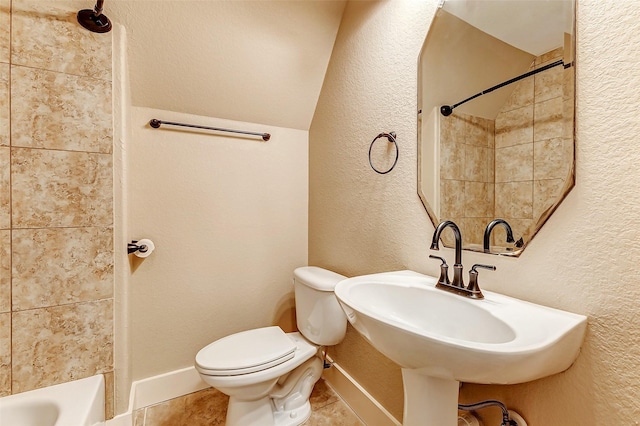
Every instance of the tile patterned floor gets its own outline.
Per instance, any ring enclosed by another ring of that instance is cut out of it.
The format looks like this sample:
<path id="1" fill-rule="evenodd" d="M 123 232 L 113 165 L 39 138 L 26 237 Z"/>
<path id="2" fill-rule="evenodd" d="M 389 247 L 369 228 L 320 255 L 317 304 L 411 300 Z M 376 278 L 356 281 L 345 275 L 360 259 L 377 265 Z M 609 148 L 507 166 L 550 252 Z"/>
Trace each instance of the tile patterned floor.
<path id="1" fill-rule="evenodd" d="M 224 426 L 228 397 L 213 388 L 204 390 L 159 404 L 141 409 L 134 412 L 133 426 Z M 311 416 L 302 426 L 366 426 L 328 385 L 321 379 L 315 386 L 310 399 L 312 410 Z"/>

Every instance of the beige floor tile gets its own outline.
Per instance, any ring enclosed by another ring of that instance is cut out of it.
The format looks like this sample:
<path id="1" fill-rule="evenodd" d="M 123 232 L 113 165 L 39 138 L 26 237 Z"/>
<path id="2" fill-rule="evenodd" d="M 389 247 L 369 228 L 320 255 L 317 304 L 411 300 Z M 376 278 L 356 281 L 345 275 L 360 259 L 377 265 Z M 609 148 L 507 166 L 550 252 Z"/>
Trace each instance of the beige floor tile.
<path id="1" fill-rule="evenodd" d="M 228 401 L 228 397 L 215 389 L 212 388 L 197 392 L 159 404 L 146 408 L 146 411 L 144 426 L 224 426 Z"/>
<path id="2" fill-rule="evenodd" d="M 134 413 L 134 421 L 133 426 L 224 426 L 228 401 L 228 397 L 215 389 L 210 388 L 146 408 L 146 414 L 144 409 L 138 410 Z M 311 417 L 303 424 L 307 426 L 364 426 L 364 424 L 322 379 L 315 386 L 310 399 L 312 410 Z"/>
<path id="3" fill-rule="evenodd" d="M 343 401 L 338 401 L 311 412 L 311 417 L 304 424 L 304 426 L 364 426 L 364 424 Z"/>

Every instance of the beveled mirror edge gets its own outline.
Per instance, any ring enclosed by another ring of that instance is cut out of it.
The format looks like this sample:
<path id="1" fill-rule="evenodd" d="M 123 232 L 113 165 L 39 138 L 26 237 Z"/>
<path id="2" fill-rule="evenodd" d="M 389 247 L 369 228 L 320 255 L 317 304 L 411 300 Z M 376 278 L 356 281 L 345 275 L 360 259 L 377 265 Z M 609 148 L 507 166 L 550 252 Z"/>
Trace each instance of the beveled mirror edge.
<path id="1" fill-rule="evenodd" d="M 573 144 L 572 159 L 562 192 L 556 201 L 542 213 L 535 225 L 531 227 L 532 231 L 521 247 L 498 252 L 486 252 L 481 248 L 470 247 L 463 244 L 463 250 L 487 254 L 511 257 L 519 257 L 545 224 L 566 198 L 576 184 L 576 146 L 578 142 L 577 137 L 577 119 L 576 115 L 577 99 L 576 89 L 577 81 L 577 24 L 577 0 L 571 0 L 572 14 L 572 28 L 570 45 L 571 55 L 569 59 L 573 73 L 572 91 L 573 95 L 573 113 L 571 119 Z M 417 107 L 416 111 L 417 117 L 417 194 L 434 228 L 440 223 L 421 189 L 422 167 L 422 119 L 423 113 L 421 109 L 422 101 L 422 85 L 420 76 L 422 71 L 422 63 L 421 58 L 430 34 L 433 28 L 433 23 L 441 6 L 438 6 L 435 11 L 428 30 L 418 56 L 417 95 Z M 441 243 L 444 247 L 454 248 L 441 239 Z"/>

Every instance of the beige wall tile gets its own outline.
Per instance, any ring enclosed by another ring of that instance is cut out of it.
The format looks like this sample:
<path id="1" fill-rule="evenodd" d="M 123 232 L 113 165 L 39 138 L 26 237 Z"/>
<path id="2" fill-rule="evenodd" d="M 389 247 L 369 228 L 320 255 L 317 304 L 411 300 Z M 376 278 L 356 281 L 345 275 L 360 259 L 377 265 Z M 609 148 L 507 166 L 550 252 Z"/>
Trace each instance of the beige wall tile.
<path id="1" fill-rule="evenodd" d="M 534 125 L 534 141 L 540 141 L 564 136 L 563 135 L 563 109 L 564 105 L 562 97 L 557 97 L 535 104 L 535 115 L 536 119 Z"/>
<path id="2" fill-rule="evenodd" d="M 465 208 L 464 217 L 486 217 L 493 216 L 494 208 L 494 185 L 489 183 L 475 182 L 465 182 L 464 198 L 465 204 Z"/>
<path id="3" fill-rule="evenodd" d="M 514 145 L 530 143 L 533 141 L 533 115 L 534 109 L 532 104 L 524 107 L 505 112 L 499 113 L 495 121 L 495 145 L 496 149 Z"/>
<path id="4" fill-rule="evenodd" d="M 87 153 L 15 148 L 12 151 L 12 188 L 13 228 L 48 227 L 112 226 L 112 157 L 108 154 Z"/>
<path id="5" fill-rule="evenodd" d="M 10 14 L 11 0 L 0 0 L 0 63 L 9 63 L 10 59 Z"/>
<path id="6" fill-rule="evenodd" d="M 491 174 L 488 168 L 492 163 L 492 159 L 494 155 L 494 150 L 490 148 L 471 145 L 464 145 L 464 151 L 465 157 L 464 164 L 465 180 L 475 182 L 489 182 Z"/>
<path id="7" fill-rule="evenodd" d="M 495 154 L 495 182 L 501 182 L 530 181 L 533 179 L 533 143 L 517 145 L 496 149 Z"/>
<path id="8" fill-rule="evenodd" d="M 36 229 L 14 230 L 12 235 L 13 269 L 12 295 L 14 311 L 110 298 L 113 297 L 113 235 L 112 228 L 56 228 L 54 229 Z"/>
<path id="9" fill-rule="evenodd" d="M 10 165 L 10 148 L 6 147 L 0 147 L 0 229 L 9 229 L 11 226 L 11 208 Z"/>
<path id="10" fill-rule="evenodd" d="M 573 161 L 572 151 L 566 150 L 564 140 L 559 138 L 534 143 L 534 180 L 551 179 L 562 179 L 566 178 Z"/>
<path id="11" fill-rule="evenodd" d="M 495 217 L 504 218 L 531 219 L 533 211 L 533 181 L 519 182 L 496 183 L 495 188 Z"/>
<path id="12" fill-rule="evenodd" d="M 553 98 L 563 96 L 564 70 L 563 66 L 557 66 L 539 73 L 534 76 L 535 82 L 535 102 L 541 102 Z"/>
<path id="13" fill-rule="evenodd" d="M 86 377 L 96 374 L 113 370 L 113 300 L 102 300 L 101 301 L 30 310 L 13 313 L 12 326 L 13 365 L 12 372 L 13 393 L 17 393 Z"/>
<path id="14" fill-rule="evenodd" d="M 111 83 L 107 81 L 12 65 L 11 78 L 11 122 L 12 146 L 71 150 L 108 153 L 112 152 Z"/>
<path id="15" fill-rule="evenodd" d="M 521 108 L 525 106 L 532 105 L 534 101 L 534 76 L 530 76 L 514 84 L 513 90 L 509 97 L 501 109 L 502 112 L 506 112 Z"/>
<path id="16" fill-rule="evenodd" d="M 11 311 L 11 230 L 0 230 L 0 313 Z"/>
<path id="17" fill-rule="evenodd" d="M 12 63 L 14 64 L 77 75 L 93 77 L 105 80 L 111 80 L 111 41 L 112 33 L 99 34 L 88 31 L 79 25 L 76 18 L 77 9 L 61 9 L 62 4 L 58 1 L 56 5 L 40 0 L 13 0 L 12 23 Z"/>
<path id="18" fill-rule="evenodd" d="M 441 196 L 440 217 L 461 217 L 464 215 L 465 205 L 464 194 L 465 182 L 457 180 L 441 180 Z"/>
<path id="19" fill-rule="evenodd" d="M 564 179 L 550 179 L 548 180 L 543 180 L 535 181 L 533 189 L 534 200 L 533 213 L 535 218 L 539 218 L 546 210 L 557 202 L 563 196 L 564 184 Z"/>
<path id="20" fill-rule="evenodd" d="M 536 67 L 538 67 L 563 58 L 564 52 L 564 47 L 560 47 L 543 54 L 539 56 L 535 59 L 535 63 Z"/>
<path id="21" fill-rule="evenodd" d="M 10 142 L 9 139 L 10 134 L 9 129 L 9 120 L 10 98 L 9 84 L 10 66 L 7 64 L 0 63 L 0 146 L 8 146 Z"/>
<path id="22" fill-rule="evenodd" d="M 490 147 L 493 139 L 494 127 L 493 120 L 490 120 L 479 117 L 470 116 L 466 126 L 465 141 L 466 144 L 471 145 L 488 148 Z"/>
<path id="23" fill-rule="evenodd" d="M 114 402 L 115 396 L 115 375 L 114 371 L 103 373 L 105 384 L 105 419 L 109 420 L 113 418 L 115 414 L 115 406 Z"/>
<path id="24" fill-rule="evenodd" d="M 0 397 L 11 394 L 11 313 L 0 313 Z"/>
<path id="25" fill-rule="evenodd" d="M 488 218 L 471 217 L 473 218 L 466 218 L 462 219 L 463 226 L 465 230 L 463 237 L 463 243 L 465 247 L 471 244 L 477 246 L 481 246 L 483 243 L 484 231 L 487 224 L 493 219 L 486 217 Z"/>
<path id="26" fill-rule="evenodd" d="M 465 175 L 465 153 L 464 144 L 450 141 L 443 143 L 440 148 L 441 150 L 441 164 L 440 168 L 441 172 L 441 179 L 463 180 Z"/>

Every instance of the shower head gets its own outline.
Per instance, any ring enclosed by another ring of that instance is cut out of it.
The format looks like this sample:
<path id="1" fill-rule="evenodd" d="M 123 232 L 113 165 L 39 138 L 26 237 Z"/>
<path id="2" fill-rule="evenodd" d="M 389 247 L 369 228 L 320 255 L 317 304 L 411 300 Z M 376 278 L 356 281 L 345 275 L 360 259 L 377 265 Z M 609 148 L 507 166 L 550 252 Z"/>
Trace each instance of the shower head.
<path id="1" fill-rule="evenodd" d="M 98 33 L 104 33 L 108 32 L 112 29 L 112 25 L 109 19 L 102 13 L 104 0 L 98 0 L 93 10 L 87 9 L 80 10 L 77 15 L 77 20 L 82 26 L 90 31 Z"/>

